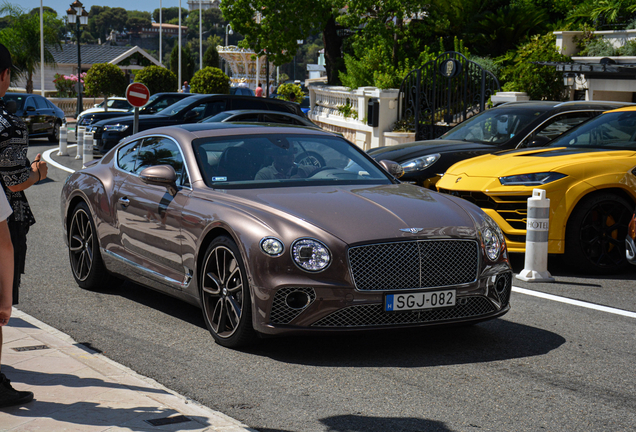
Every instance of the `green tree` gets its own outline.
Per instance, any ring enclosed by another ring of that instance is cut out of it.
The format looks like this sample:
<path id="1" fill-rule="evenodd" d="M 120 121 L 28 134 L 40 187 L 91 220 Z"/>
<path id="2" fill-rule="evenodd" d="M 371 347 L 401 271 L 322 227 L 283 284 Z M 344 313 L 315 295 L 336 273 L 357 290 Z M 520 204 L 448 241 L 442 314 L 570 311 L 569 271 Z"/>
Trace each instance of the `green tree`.
<path id="1" fill-rule="evenodd" d="M 179 7 L 172 7 L 168 8 L 162 8 L 162 22 L 166 23 L 174 19 L 178 20 L 179 14 Z M 152 17 L 155 22 L 159 23 L 159 7 L 152 12 Z M 181 8 L 182 20 L 184 20 L 188 15 L 188 10 L 184 8 Z"/>
<path id="2" fill-rule="evenodd" d="M 209 94 L 229 94 L 230 86 L 230 79 L 224 72 L 217 68 L 211 67 L 205 67 L 195 73 L 190 83 L 191 85 L 191 90 L 194 93 Z"/>
<path id="3" fill-rule="evenodd" d="M 126 29 L 126 24 L 128 20 L 128 12 L 123 8 L 116 8 L 92 6 L 89 13 L 89 19 L 88 28 L 95 39 L 99 38 L 104 41 L 109 36 L 111 31 L 122 32 Z"/>
<path id="4" fill-rule="evenodd" d="M 177 77 L 173 72 L 163 67 L 154 65 L 150 66 L 147 66 L 135 74 L 135 82 L 139 82 L 145 84 L 148 88 L 151 95 L 156 93 L 165 92 L 174 92 L 178 90 Z"/>
<path id="5" fill-rule="evenodd" d="M 10 18 L 10 26 L 0 30 L 0 42 L 8 48 L 12 55 L 12 60 L 16 69 L 11 78 L 13 80 L 20 78 L 26 78 L 26 93 L 33 93 L 33 75 L 40 66 L 41 53 L 40 36 L 40 21 L 39 14 L 26 14 L 21 8 L 5 3 L 0 9 L 0 14 L 7 14 Z M 50 65 L 54 65 L 55 61 L 49 49 L 50 45 L 61 47 L 61 41 L 58 35 L 64 23 L 53 14 L 45 11 L 43 15 L 44 25 L 44 63 Z"/>
<path id="6" fill-rule="evenodd" d="M 545 61 L 570 61 L 570 58 L 559 53 L 556 48 L 556 36 L 551 33 L 543 36 L 535 36 L 527 43 L 522 46 L 516 51 L 511 51 L 501 60 L 505 65 L 501 79 L 506 82 L 503 87 L 503 91 L 524 91 L 534 100 L 563 100 L 565 87 L 563 81 L 563 74 L 551 66 L 536 65 L 532 62 Z"/>
<path id="7" fill-rule="evenodd" d="M 125 75 L 121 69 L 115 65 L 108 63 L 99 63 L 91 66 L 84 78 L 85 91 L 86 95 L 96 97 L 103 97 L 106 99 L 111 96 L 124 96 L 127 84 Z"/>
<path id="8" fill-rule="evenodd" d="M 212 67 L 219 68 L 219 54 L 215 46 L 211 45 L 206 49 L 203 58 L 203 67 Z"/>
<path id="9" fill-rule="evenodd" d="M 134 33 L 138 33 L 144 28 L 150 28 L 152 24 L 150 12 L 130 11 L 128 13 L 128 18 L 126 21 L 126 29 L 130 32 Z"/>
<path id="10" fill-rule="evenodd" d="M 636 11 L 636 0 L 586 0 L 572 9 L 572 11 L 568 17 L 568 21 L 576 23 L 582 23 L 595 25 L 598 23 L 606 23 L 608 24 L 620 22 L 625 22 L 629 19 L 633 19 L 633 15 Z"/>
<path id="11" fill-rule="evenodd" d="M 329 83 L 334 84 L 338 82 L 338 71 L 343 68 L 342 55 L 342 36 L 338 32 L 336 17 L 340 8 L 345 4 L 345 0 L 310 1 L 301 3 L 301 7 L 296 3 L 291 1 L 269 0 L 224 0 L 220 7 L 224 17 L 231 23 L 233 29 L 245 36 L 244 44 L 255 51 L 259 56 L 267 53 L 270 61 L 279 66 L 292 61 L 298 49 L 298 40 L 303 40 L 317 30 L 322 32 L 324 44 L 327 74 Z M 259 11 L 255 18 L 254 11 Z"/>
<path id="12" fill-rule="evenodd" d="M 195 63 L 190 50 L 188 47 L 183 47 L 181 50 L 181 77 L 182 81 L 191 81 L 192 76 L 194 75 L 195 67 Z M 171 53 L 170 58 L 170 70 L 178 77 L 178 47 L 176 44 Z M 183 83 L 179 83 L 179 87 L 180 85 Z"/>

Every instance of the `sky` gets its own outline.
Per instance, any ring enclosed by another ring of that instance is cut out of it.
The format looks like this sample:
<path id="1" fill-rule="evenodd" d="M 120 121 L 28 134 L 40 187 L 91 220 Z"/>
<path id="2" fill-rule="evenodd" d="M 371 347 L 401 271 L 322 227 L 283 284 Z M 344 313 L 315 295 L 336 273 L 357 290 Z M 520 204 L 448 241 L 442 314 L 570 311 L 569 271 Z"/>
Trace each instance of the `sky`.
<path id="1" fill-rule="evenodd" d="M 135 0 L 132 2 L 128 0 L 80 0 L 87 11 L 90 11 L 90 7 L 94 5 L 98 6 L 121 7 L 130 10 L 134 10 L 151 12 L 160 7 L 160 0 Z M 75 0 L 42 0 L 43 6 L 47 6 L 57 11 L 59 17 L 61 18 L 66 15 L 66 11 Z M 2 0 L 11 4 L 19 6 L 27 12 L 34 8 L 40 8 L 40 0 Z M 162 7 L 166 8 L 179 6 L 179 0 L 161 0 Z M 181 7 L 187 9 L 187 0 L 181 0 Z M 132 8 L 131 3 L 134 5 Z"/>

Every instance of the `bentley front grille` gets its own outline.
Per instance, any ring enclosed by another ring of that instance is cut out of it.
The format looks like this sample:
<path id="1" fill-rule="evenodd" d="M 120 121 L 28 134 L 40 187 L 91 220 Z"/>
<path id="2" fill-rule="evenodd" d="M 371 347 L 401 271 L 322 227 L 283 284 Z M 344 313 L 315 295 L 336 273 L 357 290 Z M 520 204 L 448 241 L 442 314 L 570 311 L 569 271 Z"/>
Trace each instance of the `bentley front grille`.
<path id="1" fill-rule="evenodd" d="M 390 243 L 360 246 L 349 249 L 349 257 L 354 283 L 357 290 L 364 291 L 395 290 L 449 286 L 474 282 L 477 277 L 479 261 L 479 247 L 477 242 L 473 240 L 424 240 L 404 242 Z"/>
<path id="2" fill-rule="evenodd" d="M 270 322 L 273 324 L 288 324 L 305 310 L 316 298 L 315 292 L 313 288 L 290 287 L 279 289 L 275 294 L 270 314 Z M 287 297 L 294 293 L 302 293 L 306 294 L 308 301 L 302 308 L 291 308 L 287 301 Z"/>
<path id="3" fill-rule="evenodd" d="M 490 300 L 482 296 L 476 296 L 461 299 L 456 306 L 446 309 L 435 309 L 420 311 L 396 312 L 384 312 L 382 304 L 359 305 L 343 308 L 321 319 L 311 326 L 315 327 L 344 328 L 401 325 L 440 322 L 457 319 L 476 317 L 496 312 L 496 308 Z"/>

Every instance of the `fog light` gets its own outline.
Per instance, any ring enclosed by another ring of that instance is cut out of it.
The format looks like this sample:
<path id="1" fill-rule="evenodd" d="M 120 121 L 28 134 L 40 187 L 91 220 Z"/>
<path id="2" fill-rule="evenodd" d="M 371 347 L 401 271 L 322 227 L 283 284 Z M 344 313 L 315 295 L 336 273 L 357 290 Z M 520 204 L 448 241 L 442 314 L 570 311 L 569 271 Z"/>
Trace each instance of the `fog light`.
<path id="1" fill-rule="evenodd" d="M 289 293 L 285 299 L 286 305 L 290 308 L 298 310 L 299 309 L 303 309 L 309 305 L 311 301 L 309 295 L 304 292 L 300 291 L 294 291 Z"/>

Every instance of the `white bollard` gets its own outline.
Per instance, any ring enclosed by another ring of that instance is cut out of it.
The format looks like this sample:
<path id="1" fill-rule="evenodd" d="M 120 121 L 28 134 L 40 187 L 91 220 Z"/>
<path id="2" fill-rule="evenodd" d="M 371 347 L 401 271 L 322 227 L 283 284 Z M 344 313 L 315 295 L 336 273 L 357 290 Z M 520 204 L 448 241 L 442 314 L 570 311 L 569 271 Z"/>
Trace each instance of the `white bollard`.
<path id="1" fill-rule="evenodd" d="M 84 133 L 83 156 L 83 168 L 85 168 L 87 163 L 93 161 L 93 133 L 89 132 Z"/>
<path id="2" fill-rule="evenodd" d="M 78 127 L 80 126 L 76 127 L 77 145 L 77 154 L 75 158 L 76 159 L 82 159 L 83 157 L 83 151 L 84 137 L 85 127 Z"/>
<path id="3" fill-rule="evenodd" d="M 547 270 L 550 200 L 546 198 L 546 194 L 545 190 L 539 189 L 534 189 L 532 197 L 528 198 L 527 211 L 526 245 L 524 269 L 516 276 L 519 279 L 528 282 L 550 282 L 555 280 Z"/>
<path id="4" fill-rule="evenodd" d="M 61 127 L 60 125 L 59 138 L 59 150 L 57 155 L 60 156 L 68 156 L 68 146 L 67 148 L 68 140 L 68 136 L 67 129 L 66 125 L 62 125 Z"/>

